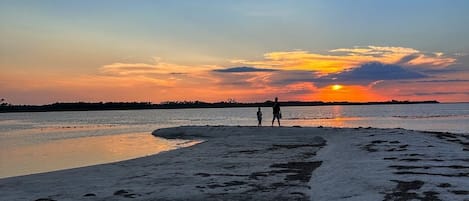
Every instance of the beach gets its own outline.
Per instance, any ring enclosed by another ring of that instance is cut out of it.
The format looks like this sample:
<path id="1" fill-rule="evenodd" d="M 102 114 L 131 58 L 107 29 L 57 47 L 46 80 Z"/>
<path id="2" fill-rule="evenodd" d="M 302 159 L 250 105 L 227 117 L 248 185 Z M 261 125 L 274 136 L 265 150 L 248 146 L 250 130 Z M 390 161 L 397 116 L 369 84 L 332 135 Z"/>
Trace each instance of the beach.
<path id="1" fill-rule="evenodd" d="M 469 135 L 440 132 L 415 131 L 402 129 L 312 127 L 279 127 L 219 126 L 183 126 L 179 127 L 159 129 L 153 132 L 154 136 L 170 139 L 185 139 L 199 142 L 194 145 L 141 158 L 106 164 L 39 174 L 0 179 L 0 188 L 2 200 L 180 200 L 463 200 L 469 200 Z"/>

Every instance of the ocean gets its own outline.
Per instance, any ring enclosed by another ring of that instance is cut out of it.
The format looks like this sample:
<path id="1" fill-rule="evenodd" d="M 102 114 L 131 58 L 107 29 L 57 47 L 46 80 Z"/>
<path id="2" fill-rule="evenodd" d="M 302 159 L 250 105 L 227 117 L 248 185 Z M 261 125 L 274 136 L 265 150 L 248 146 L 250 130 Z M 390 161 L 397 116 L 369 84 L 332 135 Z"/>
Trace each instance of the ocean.
<path id="1" fill-rule="evenodd" d="M 0 178 L 44 172 L 118 161 L 140 157 L 191 145 L 198 142 L 179 140 L 169 140 L 153 137 L 151 132 L 159 128 L 172 127 L 186 125 L 230 125 L 257 126 L 257 108 L 206 108 L 202 109 L 180 109 L 93 111 L 54 112 L 20 113 L 0 113 Z M 420 104 L 398 105 L 367 105 L 282 107 L 282 126 L 366 127 L 389 128 L 400 128 L 416 130 L 462 133 L 469 134 L 469 103 L 454 103 L 450 104 Z M 263 113 L 263 126 L 271 126 L 272 108 L 261 108 Z"/>

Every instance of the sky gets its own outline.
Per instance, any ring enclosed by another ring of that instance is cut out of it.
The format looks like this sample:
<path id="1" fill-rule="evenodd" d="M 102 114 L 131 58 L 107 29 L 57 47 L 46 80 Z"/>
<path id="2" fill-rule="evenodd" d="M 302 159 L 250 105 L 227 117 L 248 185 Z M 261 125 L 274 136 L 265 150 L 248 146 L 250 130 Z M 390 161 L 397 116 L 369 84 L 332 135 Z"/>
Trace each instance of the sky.
<path id="1" fill-rule="evenodd" d="M 241 102 L 261 102 L 278 97 L 280 101 L 344 101 L 435 100 L 443 102 L 469 102 L 469 0 L 400 0 L 386 1 L 364 0 L 348 0 L 235 1 L 135 0 L 76 1 L 56 0 L 0 0 L 0 97 L 10 104 L 45 104 L 57 102 L 141 101 L 157 103 L 167 101 L 197 100 L 211 102 L 234 100 Z"/>

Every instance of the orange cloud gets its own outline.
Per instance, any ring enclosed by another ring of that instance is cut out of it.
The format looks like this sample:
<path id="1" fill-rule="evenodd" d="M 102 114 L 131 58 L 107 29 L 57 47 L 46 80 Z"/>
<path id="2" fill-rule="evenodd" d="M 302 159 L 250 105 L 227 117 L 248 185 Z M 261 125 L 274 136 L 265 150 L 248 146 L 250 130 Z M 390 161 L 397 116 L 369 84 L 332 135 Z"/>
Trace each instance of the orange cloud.
<path id="1" fill-rule="evenodd" d="M 296 51 L 272 52 L 264 54 L 264 59 L 259 61 L 252 61 L 239 59 L 230 61 L 236 64 L 248 65 L 265 68 L 270 68 L 286 70 L 304 70 L 317 71 L 324 74 L 335 73 L 349 69 L 364 63 L 373 62 L 379 62 L 387 64 L 399 64 L 409 66 L 423 66 L 433 68 L 443 68 L 455 63 L 456 59 L 446 56 L 442 53 L 425 53 L 412 48 L 397 47 L 366 46 L 368 47 L 344 48 L 330 50 L 328 54 L 311 53 L 307 51 Z"/>

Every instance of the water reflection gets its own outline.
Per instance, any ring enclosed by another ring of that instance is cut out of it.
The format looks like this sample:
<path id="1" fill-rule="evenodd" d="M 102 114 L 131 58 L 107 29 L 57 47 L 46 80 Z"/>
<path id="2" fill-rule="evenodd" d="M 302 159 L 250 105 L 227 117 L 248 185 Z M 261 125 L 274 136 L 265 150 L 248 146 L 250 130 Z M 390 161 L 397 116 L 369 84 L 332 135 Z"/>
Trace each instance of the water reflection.
<path id="1" fill-rule="evenodd" d="M 161 138 L 157 138 L 147 133 L 135 133 L 131 134 L 125 134 L 106 136 L 76 138 L 51 141 L 44 143 L 16 147 L 2 148 L 0 154 L 0 178 L 21 175 L 78 167 L 123 160 L 140 157 L 174 149 L 179 147 L 190 146 L 198 142 L 194 141 L 180 140 L 169 140 Z"/>
<path id="2" fill-rule="evenodd" d="M 333 124 L 329 126 L 338 127 L 345 127 L 344 120 L 342 117 L 342 106 L 333 106 L 332 111 L 332 116 L 334 117 L 333 119 L 328 122 L 330 122 Z"/>
<path id="3" fill-rule="evenodd" d="M 340 106 L 336 105 L 338 106 L 333 106 L 332 109 L 332 116 L 335 117 L 341 117 L 343 116 L 341 110 L 342 112 L 342 106 Z"/>

